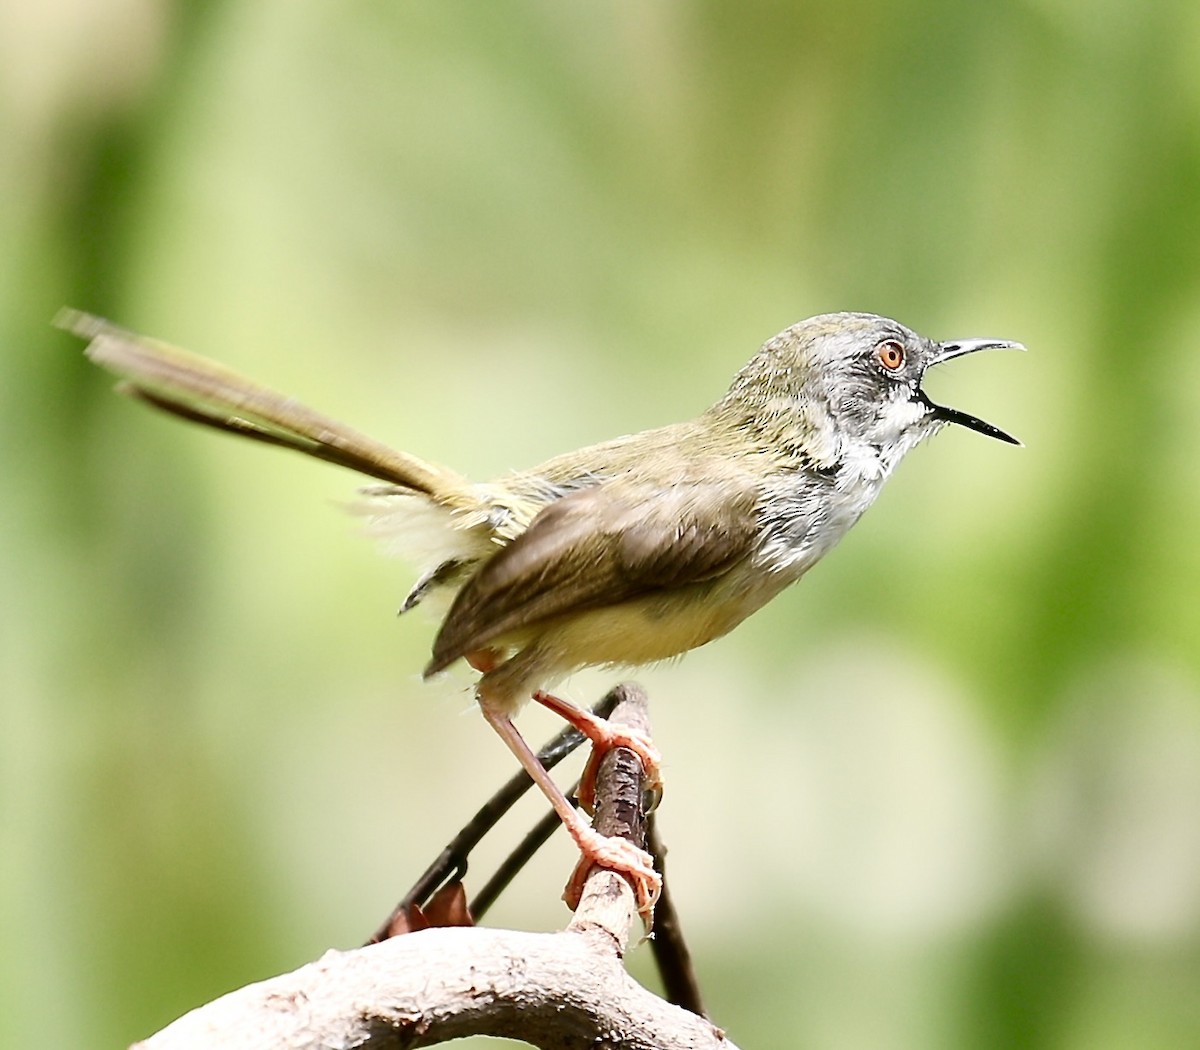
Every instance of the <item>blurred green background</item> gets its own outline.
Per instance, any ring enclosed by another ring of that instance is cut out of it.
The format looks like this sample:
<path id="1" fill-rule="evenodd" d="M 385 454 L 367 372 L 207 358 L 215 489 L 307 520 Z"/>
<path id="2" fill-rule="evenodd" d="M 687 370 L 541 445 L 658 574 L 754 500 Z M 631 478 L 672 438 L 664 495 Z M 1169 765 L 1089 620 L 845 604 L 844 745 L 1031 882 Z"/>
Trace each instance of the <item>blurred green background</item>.
<path id="1" fill-rule="evenodd" d="M 195 431 L 121 401 L 49 318 L 66 302 L 219 359 L 394 443 L 482 478 L 596 439 L 685 417 L 709 403 L 762 341 L 802 316 L 840 308 L 887 313 L 932 336 L 1022 339 L 1032 353 L 969 359 L 930 378 L 933 395 L 1018 433 L 1023 451 L 955 429 L 914 454 L 838 553 L 732 636 L 671 667 L 645 672 L 669 785 L 662 813 L 674 887 L 713 1015 L 741 1045 L 829 1048 L 1174 1048 L 1200 1044 L 1200 176 L 1200 6 L 1172 2 L 816 0 L 809 4 L 67 0 L 0 6 L 0 889 L 0 1045 L 124 1045 L 223 991 L 361 941 L 474 805 L 511 771 L 511 760 L 472 711 L 467 675 L 419 684 L 433 626 L 393 616 L 412 567 L 382 559 L 340 508 L 356 481 L 333 468 Z M 557 840 L 488 921 L 551 930 L 567 919 L 557 900 L 571 851 Z M 590 701 L 612 678 L 585 674 L 567 692 Z M 553 725 L 530 711 L 522 723 L 539 740 Z M 537 806 L 504 828 L 510 842 Z M 633 966 L 652 982 L 644 947 Z"/>

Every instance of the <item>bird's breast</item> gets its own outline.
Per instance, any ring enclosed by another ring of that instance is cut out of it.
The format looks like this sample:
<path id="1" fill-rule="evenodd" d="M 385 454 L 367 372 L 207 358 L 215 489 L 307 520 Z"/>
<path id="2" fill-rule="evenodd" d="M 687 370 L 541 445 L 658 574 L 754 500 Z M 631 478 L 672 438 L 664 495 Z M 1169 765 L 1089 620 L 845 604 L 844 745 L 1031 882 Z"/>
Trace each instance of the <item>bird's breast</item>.
<path id="1" fill-rule="evenodd" d="M 791 582 L 798 578 L 836 545 L 875 500 L 886 476 L 878 460 L 866 454 L 845 457 L 834 471 L 801 470 L 777 475 L 764 484 L 758 506 L 761 529 L 761 538 L 754 560 L 767 571 L 783 574 Z"/>

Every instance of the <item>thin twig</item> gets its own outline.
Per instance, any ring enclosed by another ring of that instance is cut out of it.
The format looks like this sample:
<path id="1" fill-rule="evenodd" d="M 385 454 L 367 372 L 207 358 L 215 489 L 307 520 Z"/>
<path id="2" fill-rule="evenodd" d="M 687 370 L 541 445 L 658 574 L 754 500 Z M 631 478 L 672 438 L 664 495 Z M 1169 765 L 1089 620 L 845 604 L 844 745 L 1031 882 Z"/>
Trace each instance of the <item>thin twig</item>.
<path id="1" fill-rule="evenodd" d="M 561 820 L 553 809 L 549 808 L 470 901 L 470 913 L 476 921 L 481 920 L 500 895 L 538 851 L 561 825 Z M 568 798 L 573 798 L 578 786 L 578 781 L 568 794 Z"/>
<path id="2" fill-rule="evenodd" d="M 659 836 L 656 814 L 652 812 L 648 817 L 647 837 L 648 849 L 655 859 L 656 868 L 662 878 L 662 891 L 656 905 L 654 935 L 649 943 L 664 989 L 664 996 L 668 1002 L 707 1018 L 700 988 L 669 887 L 665 862 L 667 851 Z"/>

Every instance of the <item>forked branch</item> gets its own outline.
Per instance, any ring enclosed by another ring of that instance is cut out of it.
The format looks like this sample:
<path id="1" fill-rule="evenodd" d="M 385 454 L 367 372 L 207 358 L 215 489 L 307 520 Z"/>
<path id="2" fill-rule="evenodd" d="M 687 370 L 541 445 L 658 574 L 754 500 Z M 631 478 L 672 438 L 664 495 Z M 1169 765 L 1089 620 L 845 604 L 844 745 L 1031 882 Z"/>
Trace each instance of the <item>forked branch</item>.
<path id="1" fill-rule="evenodd" d="M 610 1044 L 641 1050 L 737 1050 L 722 1032 L 702 1017 L 668 1003 L 633 981 L 622 964 L 636 910 L 632 889 L 622 877 L 595 867 L 588 877 L 578 911 L 564 931 L 535 933 L 473 927 L 431 928 L 348 951 L 333 951 L 294 972 L 241 988 L 187 1014 L 137 1046 L 135 1050 L 190 1050 L 215 1046 L 244 1050 L 370 1047 L 378 1049 L 423 1047 L 474 1034 L 514 1038 L 550 1050 Z M 597 781 L 598 826 L 608 834 L 608 820 L 626 821 L 640 806 L 640 764 L 632 753 L 619 748 L 606 756 Z M 611 718 L 639 728 L 648 728 L 645 695 L 638 689 L 623 686 L 624 698 Z"/>

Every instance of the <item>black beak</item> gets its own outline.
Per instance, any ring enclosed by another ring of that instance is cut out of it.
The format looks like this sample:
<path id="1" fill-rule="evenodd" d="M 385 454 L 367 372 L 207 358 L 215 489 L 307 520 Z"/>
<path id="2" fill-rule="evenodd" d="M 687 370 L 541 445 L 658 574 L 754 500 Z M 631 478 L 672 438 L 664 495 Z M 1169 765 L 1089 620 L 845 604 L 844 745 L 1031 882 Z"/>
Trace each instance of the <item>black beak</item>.
<path id="1" fill-rule="evenodd" d="M 980 433 L 1018 446 L 1022 444 L 1019 440 L 995 426 L 973 415 L 932 402 L 919 387 L 915 398 L 927 407 L 935 419 L 960 425 Z M 926 367 L 943 363 L 952 359 L 982 350 L 997 349 L 1007 349 L 1026 350 L 1022 344 L 1010 341 L 986 339 L 948 341 L 938 344 L 935 352 Z"/>

